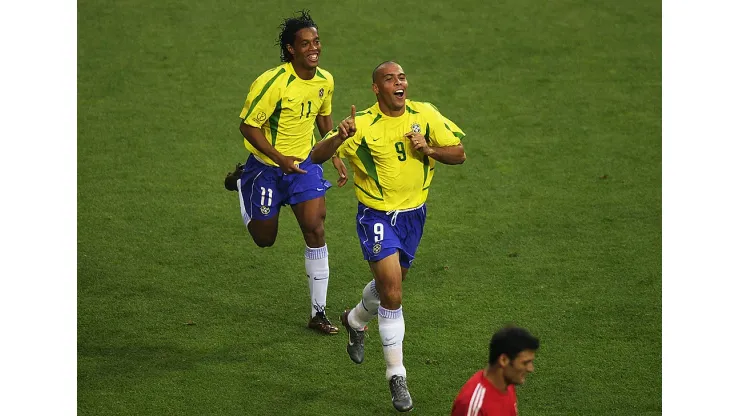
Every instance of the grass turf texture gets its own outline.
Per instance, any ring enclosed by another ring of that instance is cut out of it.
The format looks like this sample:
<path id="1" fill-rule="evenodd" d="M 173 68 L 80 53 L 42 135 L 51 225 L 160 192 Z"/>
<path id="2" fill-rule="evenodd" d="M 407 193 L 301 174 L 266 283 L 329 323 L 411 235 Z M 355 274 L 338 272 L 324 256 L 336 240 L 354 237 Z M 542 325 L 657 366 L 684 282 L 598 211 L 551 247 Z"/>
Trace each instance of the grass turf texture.
<path id="1" fill-rule="evenodd" d="M 278 241 L 272 249 L 257 249 L 242 226 L 236 195 L 222 190 L 223 175 L 246 156 L 237 128 L 239 111 L 253 78 L 279 62 L 279 49 L 273 45 L 280 19 L 305 6 L 311 9 L 324 44 L 320 64 L 335 76 L 334 121 L 342 119 L 354 103 L 361 109 L 374 103 L 369 74 L 381 60 L 397 59 L 408 73 L 411 99 L 431 101 L 466 132 L 467 163 L 460 167 L 439 166 L 428 202 L 429 216 L 417 259 L 404 287 L 405 362 L 418 415 L 446 415 L 459 388 L 487 360 L 487 344 L 494 329 L 510 321 L 530 328 L 542 341 L 535 372 L 518 391 L 521 415 L 645 415 L 661 413 L 661 4 L 654 1 L 504 1 L 491 4 L 470 0 L 428 1 L 411 8 L 389 0 L 342 4 L 334 2 L 129 1 L 119 2 L 81 0 L 78 5 L 78 413 L 82 415 L 202 414 L 371 415 L 393 414 L 376 323 L 372 322 L 364 365 L 353 365 L 345 353 L 346 334 L 324 338 L 305 329 L 309 311 L 303 263 L 303 241 L 290 209 L 283 210 Z M 326 231 L 331 269 L 328 305 L 331 319 L 338 325 L 341 310 L 354 305 L 370 276 L 354 232 L 355 200 L 351 186 L 328 192 Z M 327 163 L 327 178 L 334 182 L 337 175 Z"/>

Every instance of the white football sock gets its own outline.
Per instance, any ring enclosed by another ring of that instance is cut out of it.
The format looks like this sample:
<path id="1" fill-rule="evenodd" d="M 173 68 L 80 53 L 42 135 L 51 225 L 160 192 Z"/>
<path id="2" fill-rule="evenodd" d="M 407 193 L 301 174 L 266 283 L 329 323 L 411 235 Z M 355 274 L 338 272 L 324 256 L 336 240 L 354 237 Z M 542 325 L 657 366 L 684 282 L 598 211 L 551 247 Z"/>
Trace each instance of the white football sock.
<path id="1" fill-rule="evenodd" d="M 375 286 L 375 281 L 371 280 L 365 287 L 363 291 L 363 295 L 360 303 L 355 306 L 348 316 L 348 321 L 351 327 L 355 329 L 362 330 L 378 313 L 378 308 L 380 304 L 379 296 Z"/>
<path id="2" fill-rule="evenodd" d="M 378 310 L 378 318 L 379 332 L 383 348 L 384 357 L 386 362 L 386 379 L 389 380 L 395 375 L 406 377 L 406 370 L 403 364 L 403 356 L 402 347 L 405 331 L 405 325 L 401 306 L 395 310 L 389 310 L 380 306 Z"/>
<path id="3" fill-rule="evenodd" d="M 305 265 L 311 301 L 311 317 L 315 316 L 317 312 L 325 312 L 329 275 L 328 252 L 326 244 L 322 247 L 318 248 L 305 247 Z"/>

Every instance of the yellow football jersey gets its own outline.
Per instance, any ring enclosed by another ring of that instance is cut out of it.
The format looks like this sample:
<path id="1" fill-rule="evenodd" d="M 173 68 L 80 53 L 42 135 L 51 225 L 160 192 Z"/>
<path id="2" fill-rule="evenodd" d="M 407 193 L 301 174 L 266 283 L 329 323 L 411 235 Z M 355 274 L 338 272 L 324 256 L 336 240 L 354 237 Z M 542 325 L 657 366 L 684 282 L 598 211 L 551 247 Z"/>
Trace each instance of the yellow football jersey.
<path id="1" fill-rule="evenodd" d="M 302 80 L 296 73 L 289 62 L 262 73 L 252 84 L 240 116 L 246 124 L 261 129 L 268 141 L 283 155 L 300 157 L 306 159 L 315 143 L 314 130 L 316 115 L 330 115 L 334 84 L 333 76 L 327 71 L 318 68 L 314 77 L 310 80 Z M 264 162 L 273 166 L 278 166 L 273 161 L 253 147 L 245 138 L 244 140 L 245 147 Z"/>
<path id="2" fill-rule="evenodd" d="M 396 117 L 387 116 L 380 111 L 378 104 L 356 114 L 355 122 L 357 130 L 354 136 L 347 139 L 337 150 L 338 155 L 348 159 L 354 172 L 354 181 L 356 196 L 360 202 L 371 208 L 382 211 L 388 211 L 418 207 L 426 201 L 428 192 L 434 173 L 435 160 L 415 150 L 409 139 L 404 136 L 408 132 L 414 131 L 424 135 L 430 146 L 442 147 L 458 145 L 465 134 L 456 124 L 446 118 L 430 103 L 406 100 L 406 109 L 403 115 Z M 332 131 L 325 137 L 331 137 L 337 130 Z"/>

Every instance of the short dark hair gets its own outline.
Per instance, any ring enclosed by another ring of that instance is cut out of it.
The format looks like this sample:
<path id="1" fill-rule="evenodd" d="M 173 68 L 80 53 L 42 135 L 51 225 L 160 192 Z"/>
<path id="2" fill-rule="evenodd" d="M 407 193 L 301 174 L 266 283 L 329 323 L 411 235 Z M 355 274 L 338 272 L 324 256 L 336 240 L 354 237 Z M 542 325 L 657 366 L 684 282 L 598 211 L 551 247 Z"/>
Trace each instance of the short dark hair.
<path id="1" fill-rule="evenodd" d="M 393 63 L 398 65 L 398 63 L 394 61 L 390 60 L 389 61 L 385 61 L 376 66 L 372 73 L 372 80 L 374 84 L 378 69 L 387 64 Z"/>
<path id="2" fill-rule="evenodd" d="M 287 44 L 294 45 L 296 34 L 301 29 L 313 27 L 318 30 L 318 27 L 311 17 L 308 10 L 305 9 L 297 12 L 298 16 L 288 18 L 284 19 L 280 26 L 281 31 L 275 43 L 281 48 L 281 62 L 289 62 L 293 59 L 293 55 L 287 50 Z"/>
<path id="3" fill-rule="evenodd" d="M 514 360 L 519 353 L 525 350 L 529 350 L 536 351 L 539 347 L 539 342 L 538 338 L 534 337 L 530 332 L 523 328 L 511 325 L 503 328 L 499 330 L 492 336 L 489 347 L 489 365 L 495 365 L 501 354 L 505 354 L 509 359 Z"/>

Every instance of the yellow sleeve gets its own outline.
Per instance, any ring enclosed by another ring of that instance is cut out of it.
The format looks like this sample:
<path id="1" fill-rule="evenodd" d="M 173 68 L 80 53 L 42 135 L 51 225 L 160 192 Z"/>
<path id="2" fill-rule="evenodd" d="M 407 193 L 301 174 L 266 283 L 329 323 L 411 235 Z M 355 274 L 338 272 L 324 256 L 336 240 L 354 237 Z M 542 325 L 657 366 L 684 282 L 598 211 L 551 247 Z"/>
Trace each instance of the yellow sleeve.
<path id="1" fill-rule="evenodd" d="M 331 102 L 334 97 L 334 76 L 328 71 L 323 71 L 321 72 L 326 78 L 326 82 L 329 84 L 324 92 L 327 96 L 321 104 L 318 115 L 322 116 L 326 116 L 331 115 Z"/>
<path id="2" fill-rule="evenodd" d="M 427 107 L 427 116 L 430 128 L 430 137 L 431 145 L 440 147 L 455 146 L 461 143 L 461 139 L 465 138 L 465 133 L 453 122 L 445 117 L 430 103 L 424 103 Z"/>
<path id="3" fill-rule="evenodd" d="M 326 93 L 326 97 L 323 102 L 319 110 L 318 115 L 324 116 L 331 115 L 332 109 L 332 102 L 334 87 L 333 78 L 331 84 L 327 89 Z"/>
<path id="4" fill-rule="evenodd" d="M 243 108 L 240 114 L 240 118 L 244 119 L 244 123 L 257 128 L 261 128 L 274 111 L 279 100 L 281 92 L 276 79 L 286 71 L 282 68 L 275 74 L 266 74 L 260 77 L 252 84 Z"/>

